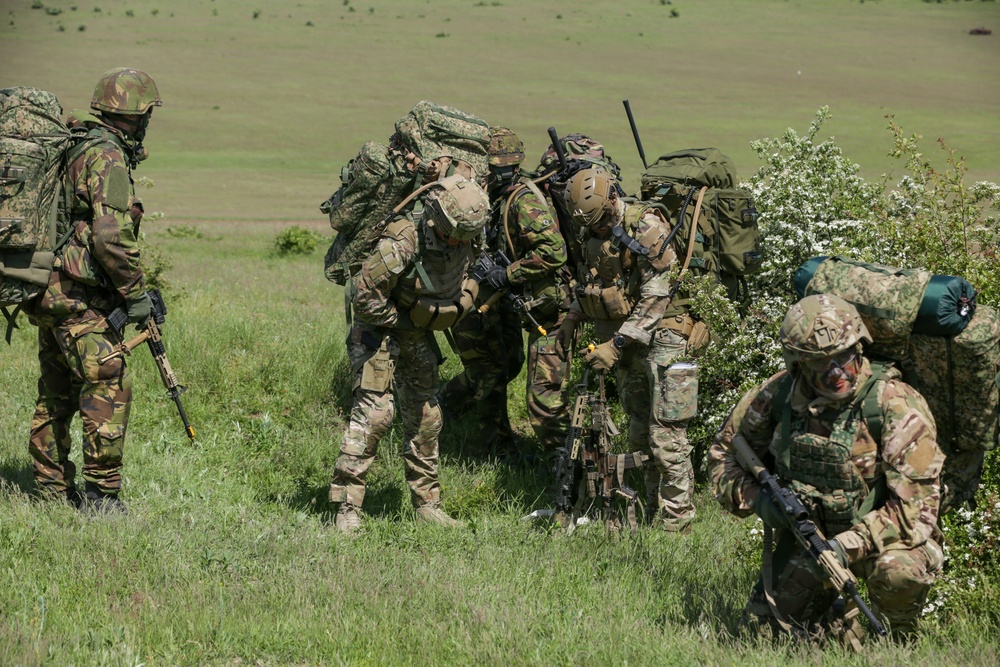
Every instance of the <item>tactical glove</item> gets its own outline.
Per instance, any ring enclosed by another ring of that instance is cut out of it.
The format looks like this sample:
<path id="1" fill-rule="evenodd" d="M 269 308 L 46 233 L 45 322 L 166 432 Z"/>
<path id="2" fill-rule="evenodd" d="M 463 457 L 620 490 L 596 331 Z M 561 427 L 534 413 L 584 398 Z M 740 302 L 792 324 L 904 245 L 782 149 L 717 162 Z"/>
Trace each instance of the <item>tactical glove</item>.
<path id="1" fill-rule="evenodd" d="M 573 342 L 577 321 L 571 317 L 567 316 L 563 320 L 556 333 L 555 346 L 556 352 L 560 359 L 564 360 L 568 358 L 568 353 L 573 347 Z"/>
<path id="2" fill-rule="evenodd" d="M 840 563 L 846 568 L 850 567 L 850 562 L 847 554 L 843 546 L 835 538 L 828 541 L 829 545 L 837 556 Z"/>
<path id="3" fill-rule="evenodd" d="M 609 340 L 597 346 L 583 357 L 583 362 L 598 372 L 603 372 L 610 371 L 620 358 L 622 351 Z"/>
<path id="4" fill-rule="evenodd" d="M 838 534 L 833 539 L 829 540 L 830 546 L 836 551 L 839 558 L 845 566 L 861 561 L 867 556 L 869 549 L 866 538 L 857 532 L 857 529 L 849 529 Z"/>
<path id="5" fill-rule="evenodd" d="M 495 291 L 500 292 L 507 288 L 510 284 L 506 269 L 505 267 L 496 266 L 489 271 L 486 275 L 485 278 L 488 283 Z"/>
<path id="6" fill-rule="evenodd" d="M 140 297 L 126 300 L 126 310 L 129 323 L 135 323 L 138 329 L 145 329 L 152 314 L 152 302 L 148 293 L 144 292 Z"/>
<path id="7" fill-rule="evenodd" d="M 774 529 L 783 528 L 788 526 L 788 521 L 785 515 L 782 511 L 767 494 L 761 491 L 753 502 L 752 505 L 754 511 L 762 520 L 765 526 Z"/>

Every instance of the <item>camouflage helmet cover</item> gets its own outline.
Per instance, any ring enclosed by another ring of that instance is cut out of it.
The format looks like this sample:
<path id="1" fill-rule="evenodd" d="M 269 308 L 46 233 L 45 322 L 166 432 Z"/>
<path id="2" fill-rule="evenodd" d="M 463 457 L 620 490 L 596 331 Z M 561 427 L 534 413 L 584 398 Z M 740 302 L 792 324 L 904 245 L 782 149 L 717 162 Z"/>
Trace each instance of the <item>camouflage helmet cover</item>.
<path id="1" fill-rule="evenodd" d="M 524 144 L 512 130 L 504 127 L 490 127 L 489 165 L 501 167 L 521 164 L 525 158 Z"/>
<path id="2" fill-rule="evenodd" d="M 594 168 L 587 168 L 579 171 L 570 178 L 567 189 L 567 202 L 570 207 L 571 214 L 575 222 L 582 227 L 589 227 L 599 222 L 607 213 L 612 211 L 614 207 L 611 196 L 614 191 L 612 177 L 602 169 Z"/>
<path id="3" fill-rule="evenodd" d="M 791 307 L 787 313 L 779 333 L 779 339 L 783 349 L 783 355 L 788 366 L 797 361 L 810 361 L 832 356 L 858 345 L 862 341 L 873 342 L 868 330 L 855 306 L 840 297 L 830 294 L 818 294 L 805 297 Z"/>
<path id="4" fill-rule="evenodd" d="M 143 71 L 131 68 L 116 68 L 106 72 L 97 83 L 91 103 L 91 109 L 125 115 L 143 115 L 154 106 L 163 106 L 155 83 L 149 75 Z"/>
<path id="5" fill-rule="evenodd" d="M 427 196 L 424 209 L 430 213 L 430 224 L 452 239 L 464 241 L 471 240 L 481 233 L 489 218 L 490 205 L 487 193 L 475 182 L 458 175 L 454 175 L 440 180 Z"/>

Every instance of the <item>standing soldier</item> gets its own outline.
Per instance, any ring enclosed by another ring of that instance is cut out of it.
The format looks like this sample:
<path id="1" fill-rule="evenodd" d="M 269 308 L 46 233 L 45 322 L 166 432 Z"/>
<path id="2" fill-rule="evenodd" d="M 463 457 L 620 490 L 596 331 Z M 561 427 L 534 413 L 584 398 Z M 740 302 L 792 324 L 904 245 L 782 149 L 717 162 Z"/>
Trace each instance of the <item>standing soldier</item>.
<path id="1" fill-rule="evenodd" d="M 443 395 L 454 401 L 462 389 L 475 384 L 470 378 L 480 378 L 479 385 L 491 383 L 494 392 L 479 406 L 482 413 L 506 416 L 506 386 L 517 374 L 523 361 L 522 328 L 528 331 L 528 357 L 526 403 L 530 423 L 544 452 L 551 452 L 562 443 L 569 422 L 566 408 L 569 358 L 556 351 L 555 333 L 570 302 L 570 273 L 566 267 L 566 244 L 540 190 L 527 178 L 521 179 L 520 166 L 525 157 L 524 145 L 514 132 L 505 127 L 493 127 L 491 133 L 488 184 L 491 206 L 487 251 L 498 259 L 502 253 L 511 263 L 498 262 L 484 275 L 488 286 L 496 295 L 488 311 L 463 320 L 454 331 L 466 368 L 463 374 L 447 384 Z M 466 396 L 474 396 L 476 392 L 467 390 Z"/>
<path id="2" fill-rule="evenodd" d="M 92 112 L 73 110 L 68 125 L 87 129 L 87 140 L 70 150 L 63 192 L 67 192 L 68 210 L 60 210 L 60 220 L 67 221 L 74 233 L 56 261 L 47 289 L 28 309 L 30 321 L 38 326 L 40 377 L 29 447 L 34 463 L 36 481 L 44 494 L 63 497 L 84 509 L 100 511 L 125 511 L 120 498 L 124 444 L 132 398 L 131 376 L 121 355 L 100 365 L 97 360 L 115 351 L 121 340 L 105 319 L 116 307 L 124 305 L 129 321 L 142 327 L 151 315 L 152 304 L 145 290 L 137 238 L 143 209 L 135 197 L 131 171 L 148 155 L 142 144 L 154 106 L 162 106 L 156 85 L 147 73 L 129 67 L 107 71 L 97 84 L 91 104 Z M 71 440 L 69 425 L 78 411 L 83 424 L 83 472 L 86 493 L 83 503 L 75 486 L 75 466 L 69 459 Z"/>
<path id="3" fill-rule="evenodd" d="M 465 277 L 475 258 L 470 241 L 479 236 L 489 215 L 487 195 L 478 185 L 457 175 L 438 181 L 426 197 L 421 221 L 415 223 L 410 215 L 398 216 L 388 226 L 355 277 L 352 304 L 355 322 L 346 341 L 355 377 L 354 398 L 350 421 L 343 438 L 330 489 L 330 501 L 340 505 L 334 522 L 339 531 L 353 535 L 360 527 L 360 510 L 364 499 L 366 474 L 375 457 L 379 441 L 388 433 L 394 417 L 393 389 L 402 410 L 405 476 L 418 520 L 450 526 L 460 525 L 441 509 L 438 458 L 438 437 L 442 427 L 441 411 L 436 398 L 439 356 L 433 331 L 447 329 L 472 309 L 477 290 L 475 282 Z"/>
<path id="4" fill-rule="evenodd" d="M 580 170 L 569 180 L 567 197 L 575 224 L 584 229 L 582 244 L 583 259 L 578 276 L 577 296 L 558 333 L 560 347 L 570 349 L 577 323 L 584 318 L 592 320 L 599 345 L 583 357 L 583 362 L 601 373 L 615 369 L 619 398 L 629 417 L 628 441 L 631 450 L 647 452 L 655 463 L 645 470 L 647 514 L 652 522 L 671 532 L 687 529 L 695 514 L 692 498 L 694 480 L 690 446 L 686 434 L 687 422 L 697 411 L 697 369 L 693 364 L 676 361 L 705 341 L 704 327 L 688 315 L 684 288 L 679 290 L 667 273 L 677 258 L 670 236 L 670 227 L 660 208 L 647 204 L 626 204 L 617 194 L 612 177 L 599 168 Z"/>
<path id="5" fill-rule="evenodd" d="M 765 565 L 745 611 L 746 619 L 769 633 L 784 630 L 815 637 L 831 632 L 855 647 L 863 636 L 855 608 L 837 612 L 831 607 L 838 593 L 825 585 L 816 567 L 791 534 L 784 514 L 740 462 L 732 440 L 742 437 L 757 456 L 803 504 L 843 565 L 866 579 L 873 610 L 888 622 L 890 631 L 903 636 L 913 631 L 931 586 L 943 563 L 937 528 L 943 455 L 937 444 L 935 422 L 923 398 L 892 369 L 872 364 L 863 354 L 862 342 L 873 340 L 854 306 L 833 295 L 810 295 L 789 309 L 779 333 L 786 369 L 747 393 L 737 404 L 720 431 L 709 453 L 709 469 L 718 501 L 737 517 L 756 512 L 768 530 L 776 530 L 776 552 L 765 554 Z"/>

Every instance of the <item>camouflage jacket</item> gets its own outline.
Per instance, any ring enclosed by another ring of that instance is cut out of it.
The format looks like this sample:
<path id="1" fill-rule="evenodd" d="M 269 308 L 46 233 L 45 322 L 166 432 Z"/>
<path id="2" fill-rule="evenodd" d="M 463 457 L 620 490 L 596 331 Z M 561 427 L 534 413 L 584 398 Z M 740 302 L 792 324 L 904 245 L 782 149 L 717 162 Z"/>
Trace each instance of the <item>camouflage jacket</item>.
<path id="1" fill-rule="evenodd" d="M 410 307 L 418 297 L 458 302 L 465 276 L 475 257 L 469 242 L 451 246 L 436 237 L 431 229 L 422 224 L 414 223 L 409 215 L 397 218 L 387 226 L 374 249 L 364 260 L 360 269 L 352 278 L 351 304 L 354 315 L 358 320 L 371 326 L 393 328 L 414 328 L 408 314 Z"/>
<path id="2" fill-rule="evenodd" d="M 864 418 L 859 420 L 849 458 L 870 489 L 884 477 L 885 501 L 866 514 L 846 532 L 825 537 L 836 537 L 852 554 L 852 561 L 893 549 L 905 549 L 918 546 L 935 536 L 940 502 L 940 475 L 945 457 L 937 445 L 935 423 L 924 399 L 916 390 L 898 379 L 878 380 L 872 391 L 876 391 L 883 418 L 881 442 L 875 443 Z M 744 395 L 720 429 L 710 450 L 708 467 L 715 495 L 724 508 L 738 516 L 747 516 L 752 513 L 752 504 L 760 490 L 757 480 L 743 468 L 731 443 L 736 432 L 740 432 L 765 464 L 773 473 L 775 452 L 780 450 L 781 427 L 775 418 L 774 400 L 788 373 L 782 371 Z M 796 424 L 804 424 L 805 432 L 827 437 L 833 428 L 826 409 L 832 406 L 815 396 L 804 382 L 795 381 L 792 386 L 790 398 L 793 417 L 791 437 L 797 436 Z M 866 359 L 858 384 L 858 393 L 873 371 Z M 860 399 L 856 394 L 835 404 L 838 409 L 846 408 Z M 821 530 L 828 531 L 820 516 L 812 516 Z"/>
<path id="3" fill-rule="evenodd" d="M 670 303 L 670 270 L 674 257 L 672 249 L 666 248 L 664 254 L 659 254 L 670 230 L 669 224 L 656 209 L 648 209 L 638 220 L 634 230 L 629 230 L 631 237 L 644 243 L 651 251 L 648 256 L 639 255 L 623 250 L 618 257 L 623 258 L 614 264 L 626 266 L 617 276 L 607 275 L 600 279 L 605 288 L 617 285 L 625 292 L 633 305 L 624 321 L 618 328 L 618 332 L 644 345 L 648 345 L 653 336 L 659 328 Z M 604 265 L 609 258 L 604 255 L 594 257 L 592 244 L 586 237 L 583 244 L 584 258 L 578 278 L 578 292 L 582 286 L 594 281 L 595 277 L 609 273 Z M 583 312 L 578 298 L 571 308 L 581 316 Z M 621 213 L 623 217 L 628 215 L 629 208 L 636 205 L 621 204 Z M 651 258 L 658 257 L 662 264 L 655 266 Z"/>
<path id="4" fill-rule="evenodd" d="M 508 211 L 507 230 L 514 248 L 508 252 L 511 264 L 507 269 L 507 276 L 512 286 L 522 289 L 525 300 L 545 316 L 551 316 L 566 308 L 572 278 L 566 266 L 567 258 L 566 243 L 559 229 L 558 223 L 545 204 L 529 189 L 524 189 L 515 195 Z M 511 190 L 507 189 L 501 195 L 491 224 L 498 228 L 497 243 L 500 248 L 507 245 L 503 224 L 503 213 Z"/>
<path id="5" fill-rule="evenodd" d="M 108 312 L 127 299 L 140 297 L 145 290 L 143 273 L 139 263 L 138 226 L 128 211 L 136 200 L 129 163 L 125 156 L 124 140 L 119 131 L 106 125 L 97 117 L 87 112 L 74 111 L 67 123 L 72 127 L 87 126 L 100 141 L 93 142 L 69 165 L 62 191 L 70 193 L 68 211 L 64 209 L 61 214 L 73 228 L 73 235 L 58 257 L 46 291 L 32 307 L 30 315 L 36 323 L 47 324 L 83 317 L 88 310 Z"/>

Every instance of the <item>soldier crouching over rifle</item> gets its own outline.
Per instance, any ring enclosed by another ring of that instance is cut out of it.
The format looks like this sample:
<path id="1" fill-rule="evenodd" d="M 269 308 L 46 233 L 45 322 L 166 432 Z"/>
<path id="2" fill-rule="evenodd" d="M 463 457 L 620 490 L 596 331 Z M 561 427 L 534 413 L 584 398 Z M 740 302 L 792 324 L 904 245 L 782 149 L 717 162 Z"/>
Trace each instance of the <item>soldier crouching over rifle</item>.
<path id="1" fill-rule="evenodd" d="M 752 592 L 744 614 L 747 625 L 765 633 L 786 632 L 809 640 L 832 636 L 857 649 L 865 633 L 858 619 L 858 607 L 866 611 L 854 586 L 855 576 L 865 578 L 874 614 L 866 614 L 873 629 L 882 635 L 881 620 L 897 638 L 912 635 L 929 591 L 944 562 L 937 525 L 941 489 L 939 479 L 944 457 L 937 444 L 934 420 L 923 398 L 892 369 L 867 360 L 861 344 L 873 340 L 855 307 L 838 297 L 820 294 L 807 297 L 791 307 L 779 332 L 786 369 L 743 396 L 723 425 L 709 453 L 709 469 L 718 501 L 739 517 L 755 512 L 765 523 L 765 549 L 761 576 Z M 782 486 L 764 469 L 765 463 L 780 479 Z M 771 554 L 772 529 L 777 545 Z"/>
<path id="2" fill-rule="evenodd" d="M 426 197 L 422 218 L 417 222 L 407 213 L 392 220 L 352 281 L 351 303 L 355 320 L 346 344 L 355 376 L 353 406 L 330 487 L 330 501 L 340 505 L 334 522 L 339 531 L 352 535 L 360 529 L 360 512 L 365 494 L 365 478 L 381 440 L 390 430 L 394 414 L 393 390 L 398 398 L 403 422 L 405 476 L 418 520 L 449 526 L 460 525 L 441 509 L 438 467 L 438 440 L 442 425 L 441 411 L 436 398 L 439 356 L 433 331 L 448 329 L 472 309 L 479 287 L 465 275 L 476 258 L 470 242 L 481 234 L 489 214 L 489 199 L 480 186 L 457 175 L 438 181 Z"/>

